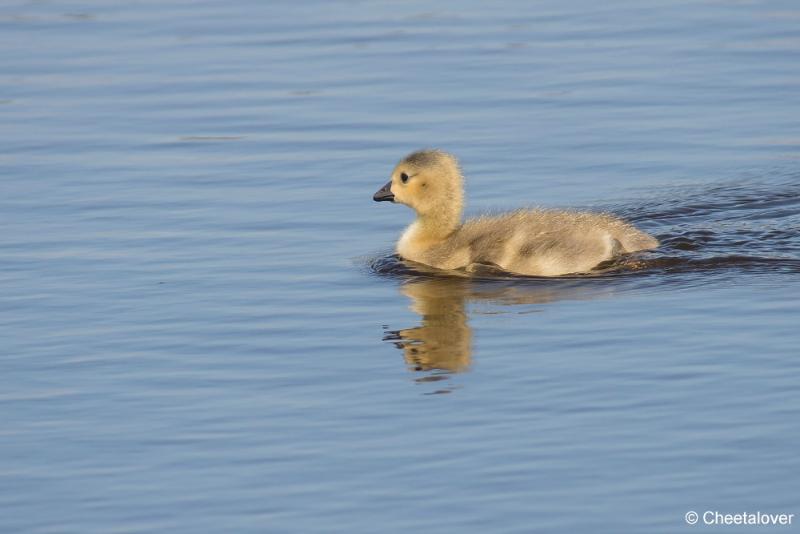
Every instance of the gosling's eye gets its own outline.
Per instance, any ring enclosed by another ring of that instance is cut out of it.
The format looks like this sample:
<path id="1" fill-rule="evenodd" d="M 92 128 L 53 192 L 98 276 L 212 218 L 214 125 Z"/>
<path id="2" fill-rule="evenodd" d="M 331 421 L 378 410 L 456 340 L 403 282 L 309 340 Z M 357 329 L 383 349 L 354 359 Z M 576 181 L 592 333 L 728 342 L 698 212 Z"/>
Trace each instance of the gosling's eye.
<path id="1" fill-rule="evenodd" d="M 400 176 L 401 182 L 405 184 L 406 183 L 408 182 L 409 178 L 409 177 L 404 171 Z"/>

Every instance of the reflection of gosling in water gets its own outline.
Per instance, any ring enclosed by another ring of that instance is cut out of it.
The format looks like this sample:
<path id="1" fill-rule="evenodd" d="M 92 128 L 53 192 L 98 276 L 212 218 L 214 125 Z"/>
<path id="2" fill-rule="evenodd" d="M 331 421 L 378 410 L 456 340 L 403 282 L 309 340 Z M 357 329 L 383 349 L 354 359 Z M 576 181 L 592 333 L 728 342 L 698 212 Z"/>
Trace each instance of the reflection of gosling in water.
<path id="1" fill-rule="evenodd" d="M 468 302 L 488 305 L 491 313 L 520 312 L 508 306 L 544 304 L 566 299 L 592 299 L 613 294 L 615 290 L 610 285 L 586 284 L 579 285 L 567 280 L 537 284 L 506 281 L 475 283 L 466 277 L 432 277 L 404 282 L 399 291 L 411 300 L 411 310 L 420 316 L 420 326 L 387 332 L 383 340 L 392 342 L 403 351 L 405 362 L 416 371 L 442 370 L 452 372 L 465 371 L 471 365 L 472 331 L 468 323 Z"/>
<path id="2" fill-rule="evenodd" d="M 525 275 L 548 276 L 587 272 L 620 254 L 655 248 L 659 245 L 656 239 L 618 218 L 604 214 L 543 210 L 520 210 L 493 217 L 484 216 L 461 223 L 463 207 L 463 178 L 456 158 L 440 150 L 422 150 L 409 155 L 394 168 L 391 181 L 374 194 L 374 201 L 391 201 L 407 205 L 416 211 L 417 218 L 405 231 L 397 244 L 397 253 L 405 259 L 442 269 L 472 269 L 481 265 L 495 265 L 507 271 Z"/>
<path id="3" fill-rule="evenodd" d="M 421 316 L 421 326 L 392 332 L 393 336 L 386 338 L 397 340 L 398 347 L 403 350 L 406 363 L 416 370 L 425 371 L 436 369 L 457 372 L 467 369 L 471 361 L 471 330 L 467 322 L 464 280 L 430 280 L 410 283 L 402 286 L 402 292 L 412 300 L 412 310 Z"/>

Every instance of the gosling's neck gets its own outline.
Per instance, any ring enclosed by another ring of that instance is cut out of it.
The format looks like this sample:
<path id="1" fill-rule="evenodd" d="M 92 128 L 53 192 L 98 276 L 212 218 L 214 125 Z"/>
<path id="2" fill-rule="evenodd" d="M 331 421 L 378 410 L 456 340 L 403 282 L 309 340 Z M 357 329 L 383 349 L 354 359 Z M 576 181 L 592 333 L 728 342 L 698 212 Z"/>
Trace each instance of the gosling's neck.
<path id="1" fill-rule="evenodd" d="M 449 238 L 461 226 L 461 210 L 453 209 L 424 214 L 417 213 L 417 218 L 405 231 L 398 242 L 397 251 L 401 256 L 413 261 L 418 259 L 425 251 Z"/>

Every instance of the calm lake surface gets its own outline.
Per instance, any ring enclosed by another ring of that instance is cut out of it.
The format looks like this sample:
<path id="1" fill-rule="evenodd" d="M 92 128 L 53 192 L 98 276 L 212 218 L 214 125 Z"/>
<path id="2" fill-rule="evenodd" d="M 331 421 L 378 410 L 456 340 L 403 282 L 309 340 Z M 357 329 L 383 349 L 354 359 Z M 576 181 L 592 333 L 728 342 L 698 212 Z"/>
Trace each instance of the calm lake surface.
<path id="1" fill-rule="evenodd" d="M 7 1 L 0 8 L 0 532 L 410 532 L 675 532 L 711 529 L 684 523 L 687 511 L 800 513 L 800 5 L 796 2 L 379 2 Z M 371 201 L 396 162 L 408 152 L 430 145 L 449 150 L 462 159 L 471 214 L 530 205 L 605 210 L 624 216 L 660 238 L 663 247 L 593 275 L 553 279 L 449 276 L 419 270 L 393 256 L 393 243 L 413 216 L 406 208 Z"/>

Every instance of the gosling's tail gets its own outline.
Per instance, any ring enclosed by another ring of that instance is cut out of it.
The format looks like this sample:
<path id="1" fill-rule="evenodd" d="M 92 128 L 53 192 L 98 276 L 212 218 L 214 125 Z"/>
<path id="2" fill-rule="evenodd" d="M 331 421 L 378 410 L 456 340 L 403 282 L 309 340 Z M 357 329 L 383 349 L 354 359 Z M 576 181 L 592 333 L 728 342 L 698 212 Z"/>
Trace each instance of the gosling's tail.
<path id="1" fill-rule="evenodd" d="M 659 244 L 658 240 L 652 236 L 635 228 L 631 227 L 619 238 L 619 240 L 626 252 L 634 252 L 642 250 L 648 250 L 657 248 Z"/>

